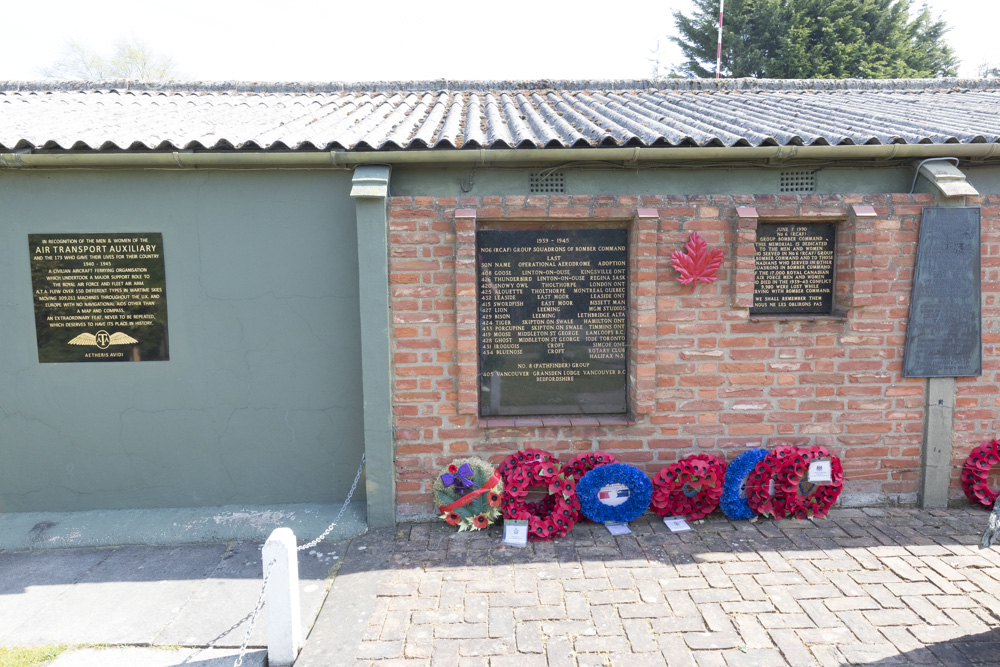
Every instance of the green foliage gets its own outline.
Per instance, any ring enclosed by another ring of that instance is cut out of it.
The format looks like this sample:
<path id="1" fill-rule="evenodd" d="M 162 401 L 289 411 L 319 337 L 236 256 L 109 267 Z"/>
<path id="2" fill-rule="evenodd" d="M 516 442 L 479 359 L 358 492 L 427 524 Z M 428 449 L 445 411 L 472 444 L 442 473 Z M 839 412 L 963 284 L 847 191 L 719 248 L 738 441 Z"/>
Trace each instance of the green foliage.
<path id="1" fill-rule="evenodd" d="M 58 657 L 68 647 L 61 645 L 50 645 L 46 646 L 24 646 L 0 647 L 0 667 L 41 667 Z"/>
<path id="2" fill-rule="evenodd" d="M 176 78 L 175 66 L 171 58 L 152 52 L 142 40 L 134 39 L 120 39 L 115 45 L 113 52 L 108 56 L 97 53 L 75 41 L 68 42 L 61 57 L 52 65 L 41 71 L 44 77 L 65 80 L 115 80 L 119 79 L 145 81 L 169 81 Z"/>
<path id="3" fill-rule="evenodd" d="M 815 78 L 924 78 L 956 75 L 958 61 L 942 37 L 949 28 L 942 20 L 933 20 L 925 3 L 914 18 L 910 18 L 911 0 L 726 0 L 723 27 L 722 73 L 727 77 L 781 78 L 790 79 Z M 693 0 L 696 8 L 690 17 L 675 10 L 674 17 L 679 36 L 670 38 L 679 45 L 686 61 L 674 71 L 686 76 L 711 77 L 715 75 L 717 44 L 718 0 Z"/>

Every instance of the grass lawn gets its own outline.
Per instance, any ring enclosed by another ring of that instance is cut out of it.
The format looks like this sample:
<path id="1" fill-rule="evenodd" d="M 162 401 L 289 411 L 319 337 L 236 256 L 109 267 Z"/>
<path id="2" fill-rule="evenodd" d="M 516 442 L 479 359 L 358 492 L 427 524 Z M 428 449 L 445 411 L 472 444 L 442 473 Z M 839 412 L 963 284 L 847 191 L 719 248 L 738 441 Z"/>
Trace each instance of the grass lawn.
<path id="1" fill-rule="evenodd" d="M 48 645 L 44 646 L 28 646 L 0 647 L 0 667 L 40 667 L 52 661 L 69 647 L 63 645 Z"/>

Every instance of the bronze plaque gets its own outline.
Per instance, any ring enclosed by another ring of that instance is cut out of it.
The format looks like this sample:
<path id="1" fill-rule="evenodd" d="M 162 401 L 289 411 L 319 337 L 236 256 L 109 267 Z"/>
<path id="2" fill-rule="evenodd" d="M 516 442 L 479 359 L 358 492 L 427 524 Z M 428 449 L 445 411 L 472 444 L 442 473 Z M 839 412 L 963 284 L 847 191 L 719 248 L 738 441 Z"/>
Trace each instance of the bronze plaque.
<path id="1" fill-rule="evenodd" d="M 111 234 L 29 234 L 29 250 L 39 362 L 146 361 L 168 360 L 167 316 L 162 233 L 115 233 Z"/>
<path id="2" fill-rule="evenodd" d="M 920 227 L 904 355 L 904 377 L 953 377 L 982 375 L 980 209 L 976 207 L 924 208 Z"/>
<path id="3" fill-rule="evenodd" d="M 790 314 L 831 313 L 833 309 L 836 223 L 759 223 L 757 231 L 755 263 L 754 300 L 751 314 Z"/>
<path id="4" fill-rule="evenodd" d="M 534 230 L 484 230 L 477 232 L 479 315 L 480 412 L 484 416 L 601 414 L 626 413 L 628 287 L 628 229 Z"/>

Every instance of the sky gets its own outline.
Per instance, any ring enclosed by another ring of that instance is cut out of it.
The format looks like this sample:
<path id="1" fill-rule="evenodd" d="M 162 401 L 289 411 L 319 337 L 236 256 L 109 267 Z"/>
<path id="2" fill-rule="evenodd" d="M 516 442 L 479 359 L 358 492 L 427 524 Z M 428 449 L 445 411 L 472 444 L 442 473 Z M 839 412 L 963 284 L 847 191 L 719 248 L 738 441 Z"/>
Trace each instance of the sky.
<path id="1" fill-rule="evenodd" d="M 667 39 L 675 33 L 671 10 L 690 11 L 690 0 L 615 0 L 611 2 L 440 0 L 285 0 L 281 2 L 213 0 L 12 0 L 5 9 L 4 55 L 0 56 L 0 80 L 40 80 L 43 69 L 57 61 L 71 39 L 95 51 L 109 54 L 117 39 L 141 39 L 152 51 L 172 57 L 180 79 L 204 81 L 394 81 L 430 80 L 643 79 L 652 73 L 651 57 L 659 45 L 659 61 L 666 66 L 681 61 L 679 49 Z M 946 37 L 961 60 L 959 76 L 974 76 L 978 65 L 986 59 L 1000 67 L 1000 53 L 994 32 L 1000 16 L 998 0 L 927 0 L 933 15 L 943 17 L 952 28 Z"/>

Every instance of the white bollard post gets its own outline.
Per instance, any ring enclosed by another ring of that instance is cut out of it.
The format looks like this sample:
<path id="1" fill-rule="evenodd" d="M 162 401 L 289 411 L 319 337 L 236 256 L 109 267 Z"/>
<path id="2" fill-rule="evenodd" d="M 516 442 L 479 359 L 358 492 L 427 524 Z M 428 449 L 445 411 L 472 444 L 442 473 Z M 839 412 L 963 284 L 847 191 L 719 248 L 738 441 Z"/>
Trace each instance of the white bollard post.
<path id="1" fill-rule="evenodd" d="M 268 664 L 272 667 L 290 667 L 294 662 L 302 645 L 300 598 L 296 542 L 295 535 L 289 527 L 274 529 L 263 547 L 262 556 L 265 573 L 269 563 L 275 560 L 265 592 L 265 603 L 267 632 Z"/>

